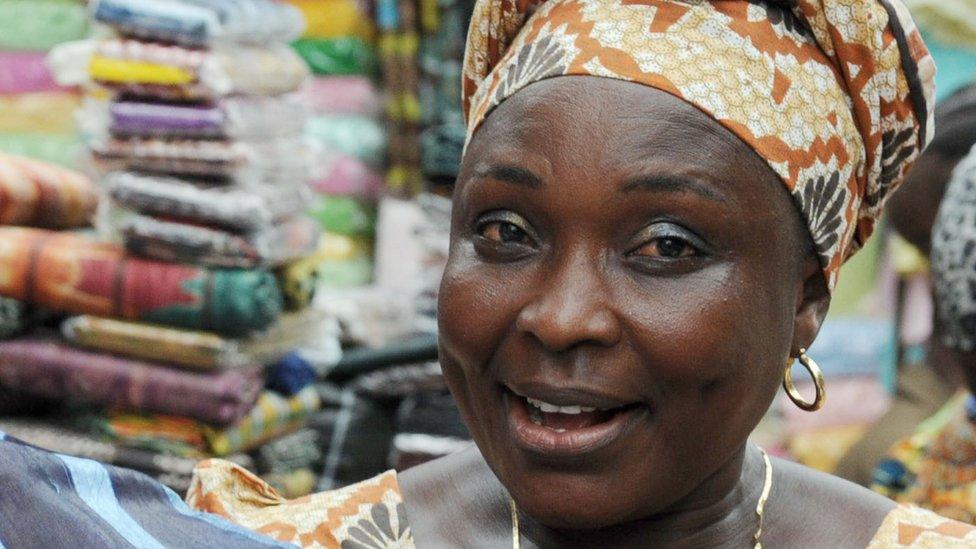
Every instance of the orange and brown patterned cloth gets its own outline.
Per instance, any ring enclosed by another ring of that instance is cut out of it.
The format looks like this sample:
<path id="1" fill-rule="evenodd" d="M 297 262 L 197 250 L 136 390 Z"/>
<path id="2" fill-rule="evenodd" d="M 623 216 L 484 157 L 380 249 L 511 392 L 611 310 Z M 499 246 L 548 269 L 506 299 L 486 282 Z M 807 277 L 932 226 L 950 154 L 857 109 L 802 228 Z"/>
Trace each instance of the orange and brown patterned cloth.
<path id="1" fill-rule="evenodd" d="M 808 225 L 830 288 L 834 287 L 839 267 L 869 236 L 887 198 L 931 137 L 935 66 L 902 0 L 796 0 L 784 1 L 736 0 L 478 0 L 470 27 L 464 69 L 464 98 L 469 140 L 494 107 L 535 81 L 566 75 L 591 75 L 639 83 L 673 94 L 702 110 L 751 146 L 783 180 Z"/>
<path id="2" fill-rule="evenodd" d="M 406 515 L 395 472 L 391 471 L 343 489 L 315 494 L 288 501 L 265 482 L 238 465 L 223 460 L 208 460 L 197 466 L 187 500 L 192 508 L 208 512 L 277 540 L 305 547 L 322 548 L 359 547 L 414 548 L 415 544 Z M 867 549 L 959 549 L 976 547 L 976 528 L 916 507 L 899 506 L 887 515 Z"/>
<path id="3" fill-rule="evenodd" d="M 302 547 L 323 548 L 358 547 L 413 548 L 414 544 L 395 472 L 391 471 L 365 481 L 338 490 L 323 492 L 288 501 L 267 483 L 238 465 L 222 460 L 213 459 L 202 462 L 196 469 L 191 487 L 187 495 L 187 502 L 193 508 L 218 515 L 232 522 L 280 541 L 292 543 Z"/>
<path id="4" fill-rule="evenodd" d="M 20 225 L 58 229 L 80 227 L 90 224 L 98 202 L 98 194 L 92 181 L 80 173 L 56 166 L 14 155 L 0 153 L 0 225 Z"/>

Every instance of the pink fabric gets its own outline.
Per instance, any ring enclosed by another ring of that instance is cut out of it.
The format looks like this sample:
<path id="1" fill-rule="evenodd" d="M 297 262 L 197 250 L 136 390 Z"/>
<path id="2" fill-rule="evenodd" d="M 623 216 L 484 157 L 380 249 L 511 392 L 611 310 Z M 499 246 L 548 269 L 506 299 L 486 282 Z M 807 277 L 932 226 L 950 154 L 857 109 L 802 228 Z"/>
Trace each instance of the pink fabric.
<path id="1" fill-rule="evenodd" d="M 349 155 L 338 155 L 329 161 L 324 170 L 324 176 L 317 180 L 313 181 L 311 185 L 315 191 L 324 194 L 342 196 L 354 196 L 362 198 L 374 198 L 383 186 L 383 179 L 378 173 L 359 159 Z"/>
<path id="2" fill-rule="evenodd" d="M 334 76 L 314 78 L 300 93 L 301 99 L 315 114 L 352 114 L 375 115 L 379 113 L 381 104 L 378 91 L 369 78 L 360 76 Z"/>
<path id="3" fill-rule="evenodd" d="M 36 52 L 22 52 L 0 51 L 0 94 L 14 94 L 53 91 L 64 89 L 55 82 L 51 73 L 45 63 L 45 54 Z"/>

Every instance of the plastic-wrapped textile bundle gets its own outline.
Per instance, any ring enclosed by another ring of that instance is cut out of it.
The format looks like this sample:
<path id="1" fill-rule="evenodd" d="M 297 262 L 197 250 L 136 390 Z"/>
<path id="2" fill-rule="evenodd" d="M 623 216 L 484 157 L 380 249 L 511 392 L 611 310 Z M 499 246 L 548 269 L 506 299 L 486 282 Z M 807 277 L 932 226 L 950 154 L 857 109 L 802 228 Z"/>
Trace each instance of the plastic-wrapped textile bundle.
<path id="1" fill-rule="evenodd" d="M 293 50 L 282 44 L 272 44 L 261 48 L 238 45 L 205 50 L 191 49 L 176 45 L 142 42 L 130 39 L 84 40 L 60 45 L 51 51 L 48 61 L 58 82 L 67 86 L 96 84 L 117 91 L 139 96 L 178 101 L 212 100 L 232 95 L 276 96 L 298 90 L 308 78 L 308 68 Z"/>
<path id="2" fill-rule="evenodd" d="M 145 138 L 137 137 L 123 138 L 109 137 L 91 141 L 89 145 L 95 167 L 104 174 L 119 171 L 141 171 L 149 173 L 223 180 L 253 186 L 265 184 L 304 185 L 309 178 L 310 164 L 309 151 L 301 138 L 285 138 L 272 140 L 232 141 Z"/>
<path id="3" fill-rule="evenodd" d="M 151 415 L 128 413 L 103 413 L 96 410 L 72 410 L 72 423 L 83 430 L 107 439 L 115 444 L 131 448 L 137 448 L 169 455 L 200 459 L 206 456 L 207 447 L 199 422 L 186 417 L 173 416 L 158 414 Z"/>
<path id="4" fill-rule="evenodd" d="M 83 38 L 88 32 L 88 20 L 84 5 L 74 0 L 4 0 L 0 5 L 0 50 L 17 50 L 46 51 L 60 43 Z"/>
<path id="5" fill-rule="evenodd" d="M 335 76 L 372 74 L 376 71 L 377 59 L 375 51 L 369 43 L 358 37 L 341 37 L 343 38 L 321 39 L 308 38 L 296 40 L 292 44 L 292 48 L 305 62 L 311 70 L 313 74 L 321 76 Z"/>
<path id="6" fill-rule="evenodd" d="M 315 368 L 297 351 L 289 354 L 274 363 L 269 365 L 267 369 L 266 387 L 270 390 L 288 397 L 293 396 L 309 386 L 318 377 Z"/>
<path id="7" fill-rule="evenodd" d="M 33 132 L 18 132 L 6 133 L 0 132 L 0 151 L 51 163 L 62 167 L 73 168 L 77 166 L 83 150 L 83 143 L 77 135 L 66 135 L 48 134 Z"/>
<path id="8" fill-rule="evenodd" d="M 321 402 L 318 392 L 314 387 L 307 387 L 291 398 L 287 398 L 270 391 L 264 391 L 251 411 L 240 421 L 224 429 L 216 429 L 204 426 L 204 433 L 210 452 L 214 455 L 220 456 L 253 449 L 265 442 L 285 433 L 293 431 L 305 424 L 311 414 L 320 408 Z"/>
<path id="9" fill-rule="evenodd" d="M 185 493 L 189 486 L 193 470 L 199 460 L 116 445 L 99 439 L 52 421 L 32 418 L 9 418 L 0 418 L 0 431 L 38 447 L 62 454 L 91 459 L 139 471 L 149 475 L 165 485 L 181 493 Z M 247 468 L 253 468 L 254 461 L 244 453 L 222 458 Z"/>
<path id="10" fill-rule="evenodd" d="M 304 347 L 328 336 L 324 313 L 313 308 L 293 313 L 285 313 L 271 328 L 244 339 L 231 339 L 214 333 L 185 330 L 156 325 L 83 315 L 65 320 L 61 327 L 63 336 L 74 345 L 86 348 L 144 360 L 159 361 L 185 368 L 206 371 L 255 368 L 259 365 L 277 362 L 296 348 Z"/>
<path id="11" fill-rule="evenodd" d="M 120 445 L 199 458 L 207 455 L 222 456 L 253 449 L 268 441 L 300 427 L 320 406 L 319 396 L 314 387 L 310 387 L 289 399 L 268 391 L 263 392 L 246 415 L 231 425 L 220 428 L 214 427 L 190 418 L 157 414 L 107 413 L 84 413 L 78 423 Z"/>
<path id="12" fill-rule="evenodd" d="M 59 86 L 45 63 L 45 53 L 36 52 L 0 51 L 0 94 L 17 94 L 64 91 L 63 87 Z M 1 17 L 0 21 L 4 21 Z"/>
<path id="13" fill-rule="evenodd" d="M 312 78 L 309 82 L 299 93 L 299 100 L 311 110 L 313 114 L 352 115 L 375 116 L 379 115 L 382 109 L 380 92 L 369 77 L 357 75 L 348 76 L 329 76 Z"/>
<path id="14" fill-rule="evenodd" d="M 136 256 L 170 262 L 184 263 L 219 268 L 273 268 L 309 255 L 318 249 L 321 229 L 316 221 L 306 217 L 296 216 L 267 227 L 246 233 L 237 233 L 206 226 L 165 220 L 139 214 L 125 209 L 108 207 L 99 218 L 99 232 L 109 240 L 121 242 L 128 252 Z"/>
<path id="15" fill-rule="evenodd" d="M 3 204 L 0 210 L 0 225 L 19 225 L 49 228 L 71 228 L 90 225 L 97 205 L 98 194 L 92 182 L 84 175 L 67 169 L 19 156 L 0 153 L 0 194 L 3 198 Z"/>
<path id="16" fill-rule="evenodd" d="M 278 97 L 239 96 L 222 98 L 210 103 L 195 103 L 185 104 L 121 98 L 111 101 L 88 99 L 79 115 L 79 125 L 84 133 L 91 137 L 103 137 L 110 135 L 125 137 L 152 137 L 250 139 L 288 137 L 302 135 L 307 115 L 305 106 L 293 97 L 287 95 Z"/>
<path id="17" fill-rule="evenodd" d="M 346 196 L 369 200 L 374 200 L 379 194 L 383 186 L 383 178 L 376 168 L 370 166 L 357 157 L 347 154 L 332 151 L 317 153 L 321 174 L 311 182 L 311 188 L 319 193 L 334 196 Z"/>
<path id="18" fill-rule="evenodd" d="M 304 428 L 271 441 L 257 449 L 254 453 L 258 471 L 262 473 L 282 474 L 301 469 L 317 469 L 321 467 L 324 459 L 323 447 L 325 443 L 321 439 L 320 433 L 312 429 Z"/>
<path id="19" fill-rule="evenodd" d="M 319 249 L 314 254 L 289 264 L 276 271 L 284 297 L 286 310 L 299 310 L 311 304 L 319 287 L 323 285 L 338 287 L 358 286 L 368 283 L 372 274 L 372 265 L 369 254 L 369 244 L 364 238 L 355 238 L 326 232 L 323 236 Z"/>
<path id="20" fill-rule="evenodd" d="M 309 119 L 306 130 L 306 135 L 311 139 L 328 147 L 330 151 L 335 151 L 354 156 L 371 165 L 379 165 L 382 161 L 386 146 L 386 134 L 379 122 L 374 119 L 365 116 L 349 115 L 321 115 Z"/>
<path id="21" fill-rule="evenodd" d="M 121 34 L 152 40 L 180 43 L 196 47 L 206 47 L 225 42 L 260 44 L 271 42 L 288 42 L 298 37 L 304 31 L 304 21 L 301 13 L 292 7 L 268 0 L 94 0 L 90 6 L 94 21 L 110 26 Z"/>
<path id="22" fill-rule="evenodd" d="M 0 382 L 5 388 L 43 397 L 65 400 L 72 403 L 111 407 L 123 410 L 154 412 L 184 416 L 219 425 L 229 425 L 241 419 L 251 410 L 260 393 L 262 382 L 259 370 L 244 371 L 238 370 L 214 373 L 198 373 L 168 368 L 158 363 L 149 363 L 76 349 L 51 338 L 31 337 L 0 342 Z"/>
<path id="23" fill-rule="evenodd" d="M 103 182 L 108 197 L 120 205 L 148 215 L 164 216 L 173 219 L 206 224 L 235 231 L 253 231 L 269 227 L 276 221 L 296 215 L 307 207 L 308 191 L 300 185 L 266 186 L 247 188 L 122 172 L 115 172 L 107 176 Z"/>
<path id="24" fill-rule="evenodd" d="M 80 99 L 77 94 L 66 92 L 55 91 L 51 92 L 40 92 L 10 95 L 0 95 L 0 133 L 17 133 L 30 132 L 60 134 L 71 134 L 76 130 L 72 121 L 73 114 L 80 104 Z"/>
<path id="25" fill-rule="evenodd" d="M 347 37 L 357 37 L 367 41 L 371 40 L 375 33 L 374 25 L 362 8 L 361 3 L 355 0 L 287 0 L 287 3 L 299 9 L 303 14 L 306 24 L 303 37 L 325 39 Z"/>
<path id="26" fill-rule="evenodd" d="M 324 195 L 316 198 L 308 210 L 308 214 L 319 221 L 325 230 L 335 234 L 353 236 L 370 236 L 374 234 L 376 229 L 376 213 L 373 207 L 356 198 Z"/>
<path id="27" fill-rule="evenodd" d="M 100 243 L 81 235 L 8 227 L 0 229 L 0 295 L 28 301 L 54 310 L 138 320 L 194 329 L 210 330 L 230 335 L 240 335 L 267 328 L 276 320 L 282 310 L 282 296 L 274 275 L 262 270 L 216 270 L 126 257 L 121 247 L 107 243 Z"/>

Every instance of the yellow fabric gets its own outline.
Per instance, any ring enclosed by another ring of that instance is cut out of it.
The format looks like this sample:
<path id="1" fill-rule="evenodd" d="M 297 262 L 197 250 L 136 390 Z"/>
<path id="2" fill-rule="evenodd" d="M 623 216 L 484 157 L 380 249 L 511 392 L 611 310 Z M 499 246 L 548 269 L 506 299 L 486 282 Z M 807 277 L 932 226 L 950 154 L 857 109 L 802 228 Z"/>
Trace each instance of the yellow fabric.
<path id="1" fill-rule="evenodd" d="M 30 133 L 73 134 L 76 130 L 74 123 L 74 112 L 80 108 L 80 98 L 77 94 L 62 92 L 42 92 L 36 93 L 0 96 L 0 132 L 8 133 Z"/>
<path id="2" fill-rule="evenodd" d="M 303 37 L 311 38 L 329 39 L 351 37 L 357 37 L 369 41 L 373 39 L 375 30 L 370 19 L 360 8 L 356 0 L 286 0 L 292 5 L 299 9 L 304 15 L 306 22 L 306 29 Z"/>
<path id="3" fill-rule="evenodd" d="M 89 74 L 94 80 L 111 83 L 133 83 L 167 85 L 180 85 L 193 83 L 196 78 L 192 72 L 173 66 L 137 61 L 131 61 L 115 59 L 99 56 L 93 56 L 89 65 Z"/>

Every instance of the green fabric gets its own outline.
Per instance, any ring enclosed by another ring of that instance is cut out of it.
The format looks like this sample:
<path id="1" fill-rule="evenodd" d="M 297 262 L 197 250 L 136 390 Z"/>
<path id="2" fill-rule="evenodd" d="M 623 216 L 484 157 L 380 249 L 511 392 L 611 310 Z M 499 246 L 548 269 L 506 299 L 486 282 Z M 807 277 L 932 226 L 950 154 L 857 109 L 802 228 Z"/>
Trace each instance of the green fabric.
<path id="1" fill-rule="evenodd" d="M 375 211 L 356 199 L 351 197 L 320 195 L 314 201 L 308 213 L 320 223 L 325 231 L 343 235 L 356 236 L 367 236 L 375 233 Z"/>
<path id="2" fill-rule="evenodd" d="M 205 314 L 201 313 L 200 307 L 196 304 L 177 304 L 157 309 L 143 320 L 167 325 L 197 328 L 208 328 L 223 334 L 240 335 L 265 328 L 274 322 L 283 311 L 283 298 L 275 276 L 268 271 L 258 270 L 214 270 L 209 285 L 206 279 L 196 278 L 184 282 L 184 291 L 191 295 L 204 296 L 210 291 L 210 305 Z"/>
<path id="3" fill-rule="evenodd" d="M 315 75 L 367 75 L 375 73 L 378 65 L 374 49 L 362 39 L 353 37 L 331 39 L 318 39 L 308 38 L 295 41 L 292 45 L 295 50 L 306 62 Z"/>
<path id="4" fill-rule="evenodd" d="M 83 143 L 77 135 L 36 134 L 22 133 L 0 133 L 0 152 L 18 155 L 49 162 L 65 167 L 77 169 L 79 164 L 80 155 L 83 149 Z"/>
<path id="5" fill-rule="evenodd" d="M 325 261 L 317 268 L 317 276 L 322 287 L 329 288 L 341 288 L 363 286 L 369 284 L 373 277 L 373 263 L 369 257 L 364 256 L 342 261 Z"/>
<path id="6" fill-rule="evenodd" d="M 88 34 L 88 15 L 83 3 L 70 0 L 0 0 L 0 50 L 19 50 L 46 51 L 60 43 L 83 38 Z"/>

